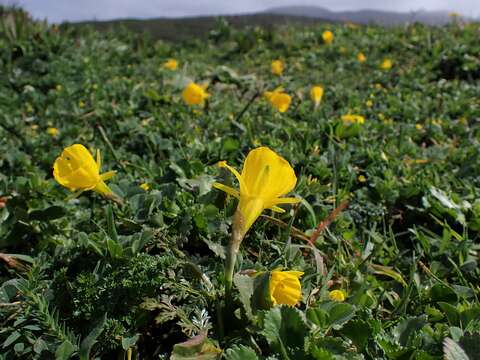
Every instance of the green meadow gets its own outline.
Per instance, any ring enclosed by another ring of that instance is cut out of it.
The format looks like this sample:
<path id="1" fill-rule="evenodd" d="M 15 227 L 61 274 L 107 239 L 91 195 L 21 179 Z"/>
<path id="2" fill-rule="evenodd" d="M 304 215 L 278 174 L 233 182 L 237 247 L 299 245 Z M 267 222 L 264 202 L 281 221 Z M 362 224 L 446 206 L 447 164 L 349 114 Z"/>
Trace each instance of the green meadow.
<path id="1" fill-rule="evenodd" d="M 90 28 L 31 21 L 23 11 L 3 8 L 0 25 L 0 359 L 113 359 L 232 360 L 279 359 L 352 360 L 363 359 L 476 360 L 480 353 L 480 41 L 480 24 L 457 21 L 439 28 L 416 24 L 389 28 L 348 24 L 299 24 L 236 28 L 220 20 L 207 37 L 165 42 L 121 29 L 101 33 Z M 242 186 L 222 161 L 241 172 L 248 154 L 261 147 L 270 148 L 296 178 L 261 162 L 248 167 L 250 182 Z M 70 174 L 53 177 L 54 162 L 62 173 L 68 166 L 57 161 L 75 161 L 61 152 L 75 144 L 82 144 L 91 160 L 86 168 L 86 154 Z M 187 104 L 182 93 L 193 82 L 209 94 L 197 105 Z M 105 183 L 111 192 L 98 191 L 98 174 L 116 171 Z M 241 227 L 245 232 L 238 251 L 232 251 L 232 234 Z M 289 97 L 286 108 L 278 109 L 272 95 L 281 92 Z M 302 274 L 293 282 L 276 282 L 286 270 Z M 313 85 L 325 91 L 316 105 L 310 94 Z M 295 198 L 290 203 L 267 206 L 267 199 Z M 276 76 L 270 69 L 274 59 L 283 62 L 283 70 Z M 282 302 L 289 290 L 296 297 L 292 304 Z M 169 58 L 177 60 L 177 69 L 164 67 Z M 333 41 L 324 41 L 325 31 L 332 31 Z M 218 182 L 232 189 L 229 194 L 219 189 Z M 101 156 L 101 168 L 94 162 L 97 150 Z M 252 210 L 258 199 L 264 201 L 256 213 Z M 250 228 L 240 219 L 254 217 Z M 229 287 L 229 265 L 234 273 Z M 81 185 L 96 178 L 94 186 Z"/>

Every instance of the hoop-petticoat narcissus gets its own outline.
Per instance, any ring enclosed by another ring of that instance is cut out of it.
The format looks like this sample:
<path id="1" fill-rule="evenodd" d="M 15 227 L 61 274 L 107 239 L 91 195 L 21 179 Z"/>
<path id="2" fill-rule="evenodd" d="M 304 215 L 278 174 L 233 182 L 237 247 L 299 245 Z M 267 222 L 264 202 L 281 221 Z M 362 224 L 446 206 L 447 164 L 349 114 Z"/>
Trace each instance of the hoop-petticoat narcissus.
<path id="1" fill-rule="evenodd" d="M 244 163 L 241 174 L 237 170 L 230 166 L 224 161 L 219 162 L 218 166 L 225 168 L 232 172 L 239 182 L 240 187 L 240 191 L 220 183 L 214 183 L 213 186 L 235 197 L 240 200 L 237 210 L 242 219 L 241 224 L 236 224 L 243 237 L 256 220 L 265 209 L 270 209 L 277 212 L 284 212 L 284 210 L 276 206 L 282 204 L 293 204 L 298 203 L 301 199 L 289 197 L 283 199 L 282 196 L 292 191 L 296 184 L 297 179 L 293 169 L 286 160 L 267 147 L 259 147 L 249 152 Z"/>
<path id="2" fill-rule="evenodd" d="M 282 113 L 286 112 L 291 102 L 291 98 L 288 94 L 283 92 L 283 88 L 279 87 L 281 88 L 278 88 L 273 91 L 265 91 L 264 95 L 273 107 Z"/>
<path id="3" fill-rule="evenodd" d="M 232 235 L 227 249 L 225 271 L 226 308 L 228 312 L 231 301 L 231 292 L 235 262 L 240 245 L 246 233 L 265 209 L 270 209 L 277 212 L 285 212 L 277 205 L 284 204 L 294 204 L 301 201 L 297 198 L 288 198 L 281 197 L 294 189 L 297 179 L 293 169 L 286 160 L 267 147 L 259 147 L 249 152 L 245 160 L 241 173 L 223 161 L 219 162 L 219 166 L 227 169 L 234 174 L 240 185 L 240 190 L 215 182 L 213 186 L 240 200 L 232 222 Z"/>
<path id="4" fill-rule="evenodd" d="M 319 105 L 322 99 L 324 93 L 324 89 L 320 86 L 316 85 L 317 86 L 312 86 L 312 88 L 310 90 L 310 95 L 311 99 L 314 103 L 315 105 L 315 109 Z"/>
<path id="5" fill-rule="evenodd" d="M 327 30 L 322 33 L 322 40 L 327 44 L 333 43 L 334 35 L 331 31 Z"/>
<path id="6" fill-rule="evenodd" d="M 299 271 L 290 271 L 272 270 L 270 276 L 270 281 L 269 286 L 271 301 L 273 306 L 280 305 L 296 306 L 300 301 L 302 297 L 302 292 L 300 278 L 304 273 Z"/>
<path id="7" fill-rule="evenodd" d="M 199 85 L 191 81 L 184 89 L 182 93 L 182 97 L 185 103 L 190 106 L 197 105 L 203 106 L 206 100 L 210 95 L 205 91 L 209 84 Z"/>
<path id="8" fill-rule="evenodd" d="M 99 149 L 96 153 L 96 162 L 88 150 L 81 144 L 74 144 L 64 149 L 59 157 L 55 161 L 53 167 L 53 176 L 58 183 L 63 186 L 74 192 L 78 192 L 77 195 L 84 191 L 91 190 L 107 197 L 113 193 L 104 182 L 115 175 L 116 171 L 109 171 L 100 175 L 101 165 L 101 157 Z"/>
<path id="9" fill-rule="evenodd" d="M 276 60 L 272 61 L 271 66 L 271 70 L 272 74 L 279 76 L 282 75 L 282 74 L 284 70 L 284 63 L 283 61 L 278 59 L 279 60 Z"/>
<path id="10" fill-rule="evenodd" d="M 163 63 L 163 67 L 173 71 L 178 69 L 178 61 L 176 59 L 170 58 L 172 59 L 169 59 Z"/>

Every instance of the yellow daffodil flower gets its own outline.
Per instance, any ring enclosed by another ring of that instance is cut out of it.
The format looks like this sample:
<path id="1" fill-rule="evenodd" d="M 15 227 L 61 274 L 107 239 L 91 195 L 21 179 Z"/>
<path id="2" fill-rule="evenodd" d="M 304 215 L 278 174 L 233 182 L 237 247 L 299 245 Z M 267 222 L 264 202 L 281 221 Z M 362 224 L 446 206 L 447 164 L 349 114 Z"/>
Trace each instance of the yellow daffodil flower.
<path id="1" fill-rule="evenodd" d="M 383 70 L 390 70 L 392 68 L 393 64 L 391 60 L 387 58 L 386 59 L 385 58 L 381 64 L 380 63 L 380 68 Z"/>
<path id="2" fill-rule="evenodd" d="M 138 186 L 144 190 L 144 191 L 148 191 L 150 189 L 150 185 L 147 183 L 143 183 L 140 185 Z"/>
<path id="3" fill-rule="evenodd" d="M 300 278 L 305 273 L 298 271 L 284 271 L 274 270 L 271 272 L 269 288 L 271 300 L 274 306 L 285 304 L 283 305 L 296 306 L 300 301 L 302 296 Z"/>
<path id="4" fill-rule="evenodd" d="M 172 58 L 170 59 L 168 59 L 165 63 L 164 61 L 163 67 L 167 69 L 172 70 L 172 71 L 177 70 L 178 66 L 178 61 Z"/>
<path id="5" fill-rule="evenodd" d="M 347 114 L 348 115 L 343 115 L 341 118 L 343 122 L 345 125 L 356 124 L 363 124 L 365 123 L 365 119 L 363 116 L 359 115 Z"/>
<path id="6" fill-rule="evenodd" d="M 271 64 L 271 70 L 272 74 L 279 76 L 282 75 L 282 74 L 284 70 L 284 62 L 281 60 L 273 60 Z"/>
<path id="7" fill-rule="evenodd" d="M 267 99 L 273 107 L 277 109 L 279 112 L 283 113 L 287 111 L 289 106 L 291 102 L 291 98 L 289 94 L 284 93 L 282 88 L 278 88 L 273 91 L 266 91 L 264 94 Z"/>
<path id="8" fill-rule="evenodd" d="M 322 38 L 324 42 L 328 44 L 332 43 L 334 38 L 334 34 L 331 31 L 327 30 L 322 33 Z"/>
<path id="9" fill-rule="evenodd" d="M 361 63 L 365 62 L 366 60 L 366 56 L 361 52 L 357 54 L 357 61 Z"/>
<path id="10" fill-rule="evenodd" d="M 58 183 L 72 191 L 82 191 L 92 190 L 105 196 L 113 193 L 104 182 L 114 176 L 116 172 L 113 170 L 100 175 L 101 163 L 100 151 L 97 150 L 95 161 L 89 151 L 82 144 L 74 144 L 64 149 L 60 156 L 55 161 L 53 167 L 53 176 Z"/>
<path id="11" fill-rule="evenodd" d="M 313 86 L 310 91 L 310 96 L 315 105 L 315 107 L 318 107 L 322 99 L 324 93 L 324 89 L 320 86 L 316 85 L 318 86 Z"/>
<path id="12" fill-rule="evenodd" d="M 56 137 L 58 134 L 58 129 L 54 127 L 48 127 L 46 131 L 47 133 L 53 137 Z"/>
<path id="13" fill-rule="evenodd" d="M 238 181 L 240 186 L 240 191 L 225 185 L 218 183 L 214 183 L 214 187 L 223 191 L 235 197 L 240 200 L 237 210 L 239 214 L 236 225 L 243 238 L 245 234 L 265 209 L 270 209 L 277 212 L 284 212 L 284 210 L 276 206 L 282 204 L 293 204 L 298 203 L 301 199 L 293 198 L 283 198 L 282 196 L 292 191 L 296 184 L 297 179 L 293 169 L 286 160 L 267 147 L 259 147 L 249 152 L 245 160 L 241 174 L 237 170 L 230 166 L 225 161 L 221 161 L 218 165 L 227 169 L 234 174 Z"/>
<path id="14" fill-rule="evenodd" d="M 184 88 L 182 93 L 182 97 L 186 104 L 191 106 L 194 105 L 198 105 L 203 106 L 205 102 L 209 95 L 206 91 L 207 85 L 199 85 L 195 83 L 191 82 Z"/>
<path id="15" fill-rule="evenodd" d="M 333 290 L 329 292 L 329 296 L 330 300 L 338 302 L 341 302 L 345 301 L 346 297 L 346 295 L 344 291 L 340 290 Z"/>

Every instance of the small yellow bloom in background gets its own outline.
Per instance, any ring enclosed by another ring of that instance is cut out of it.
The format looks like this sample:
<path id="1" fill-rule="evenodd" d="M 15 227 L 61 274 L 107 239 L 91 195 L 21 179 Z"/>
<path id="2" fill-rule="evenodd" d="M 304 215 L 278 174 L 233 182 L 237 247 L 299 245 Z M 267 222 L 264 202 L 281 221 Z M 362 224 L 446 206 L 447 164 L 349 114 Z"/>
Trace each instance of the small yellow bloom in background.
<path id="1" fill-rule="evenodd" d="M 341 302 L 345 301 L 346 297 L 346 295 L 344 291 L 340 290 L 333 290 L 329 292 L 329 296 L 330 300 L 338 302 Z"/>
<path id="2" fill-rule="evenodd" d="M 366 106 L 370 108 L 373 107 L 373 101 L 371 100 L 367 100 L 365 104 L 366 104 Z"/>
<path id="3" fill-rule="evenodd" d="M 191 106 L 194 105 L 198 105 L 203 106 L 206 100 L 210 95 L 206 92 L 207 84 L 203 85 L 199 85 L 195 83 L 191 82 L 184 88 L 182 93 L 182 97 L 186 104 Z"/>
<path id="4" fill-rule="evenodd" d="M 366 60 L 366 56 L 361 52 L 357 54 L 357 61 L 361 63 L 365 62 Z"/>
<path id="5" fill-rule="evenodd" d="M 386 59 L 385 58 L 381 64 L 380 63 L 380 68 L 383 70 L 390 70 L 392 68 L 393 64 L 391 60 L 387 58 Z"/>
<path id="6" fill-rule="evenodd" d="M 299 271 L 284 271 L 274 270 L 271 272 L 269 288 L 271 300 L 274 306 L 277 305 L 283 305 L 296 306 L 300 301 L 302 297 L 302 292 L 300 278 L 304 273 Z"/>
<path id="7" fill-rule="evenodd" d="M 56 137 L 58 134 L 58 129 L 54 127 L 48 127 L 46 131 L 47 133 L 53 137 Z"/>
<path id="8" fill-rule="evenodd" d="M 324 93 L 324 89 L 320 86 L 316 85 L 318 86 L 313 86 L 310 91 L 310 96 L 315 105 L 315 107 L 318 107 L 322 99 Z"/>
<path id="9" fill-rule="evenodd" d="M 422 130 L 423 129 L 423 125 L 419 123 L 418 122 L 415 126 L 416 129 L 418 130 Z"/>
<path id="10" fill-rule="evenodd" d="M 328 44 L 332 43 L 334 38 L 334 34 L 331 31 L 327 30 L 322 33 L 322 38 L 324 42 Z"/>
<path id="11" fill-rule="evenodd" d="M 342 120 L 345 125 L 356 124 L 363 124 L 365 123 L 365 119 L 364 117 L 360 115 L 346 114 L 341 117 Z"/>
<path id="12" fill-rule="evenodd" d="M 282 75 L 285 66 L 283 61 L 281 60 L 273 60 L 271 64 L 271 70 L 272 74 L 279 76 Z"/>
<path id="13" fill-rule="evenodd" d="M 379 90 L 382 89 L 383 89 L 383 85 L 380 83 L 376 83 L 375 82 L 374 87 Z"/>
<path id="14" fill-rule="evenodd" d="M 79 106 L 80 108 L 84 108 L 85 106 L 85 102 L 81 101 L 79 101 Z"/>
<path id="15" fill-rule="evenodd" d="M 101 163 L 101 158 L 100 151 L 97 150 L 95 161 L 89 151 L 82 144 L 74 144 L 64 149 L 60 156 L 55 161 L 53 167 L 53 176 L 58 183 L 72 191 L 82 191 L 92 190 L 103 195 L 112 194 L 112 192 L 104 182 L 114 176 L 116 172 L 113 170 L 100 175 Z"/>
<path id="16" fill-rule="evenodd" d="M 147 183 L 142 183 L 139 187 L 143 189 L 144 191 L 148 191 L 150 189 L 150 185 Z"/>
<path id="17" fill-rule="evenodd" d="M 225 192 L 230 195 L 240 200 L 237 208 L 238 220 L 236 226 L 240 227 L 239 231 L 243 237 L 256 220 L 266 208 L 278 212 L 286 211 L 277 206 L 281 204 L 294 204 L 300 202 L 300 199 L 294 198 L 286 198 L 280 197 L 293 190 L 296 184 L 297 180 L 293 169 L 286 160 L 267 147 L 260 147 L 250 151 L 245 160 L 241 174 L 237 170 L 230 166 L 224 161 L 219 162 L 217 166 L 225 168 L 232 172 L 237 179 L 240 185 L 240 191 L 220 183 L 213 183 L 214 187 Z"/>
<path id="18" fill-rule="evenodd" d="M 56 91 L 58 92 L 62 91 L 63 88 L 62 85 L 58 84 L 56 86 Z"/>
<path id="19" fill-rule="evenodd" d="M 163 65 L 163 67 L 173 71 L 178 69 L 178 61 L 172 58 L 170 59 L 168 59 Z"/>
<path id="20" fill-rule="evenodd" d="M 357 179 L 358 179 L 359 182 L 364 183 L 367 181 L 366 177 L 363 175 L 359 175 Z"/>
<path id="21" fill-rule="evenodd" d="M 278 88 L 273 91 L 272 92 L 268 91 L 264 93 L 265 96 L 274 108 L 276 108 L 279 112 L 283 113 L 287 111 L 289 106 L 291 102 L 291 98 L 289 94 L 284 93 L 282 88 Z"/>

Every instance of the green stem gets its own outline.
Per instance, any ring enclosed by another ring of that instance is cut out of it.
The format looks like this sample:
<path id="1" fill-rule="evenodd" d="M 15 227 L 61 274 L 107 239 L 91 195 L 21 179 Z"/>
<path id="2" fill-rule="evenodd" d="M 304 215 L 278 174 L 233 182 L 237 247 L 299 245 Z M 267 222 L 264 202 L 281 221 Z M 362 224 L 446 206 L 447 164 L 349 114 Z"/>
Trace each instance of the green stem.
<path id="1" fill-rule="evenodd" d="M 236 259 L 240 246 L 244 236 L 243 227 L 243 217 L 239 211 L 237 210 L 233 218 L 232 232 L 232 236 L 227 248 L 226 260 L 225 269 L 225 311 L 226 315 L 231 314 L 232 302 L 232 296 L 233 278 Z"/>

